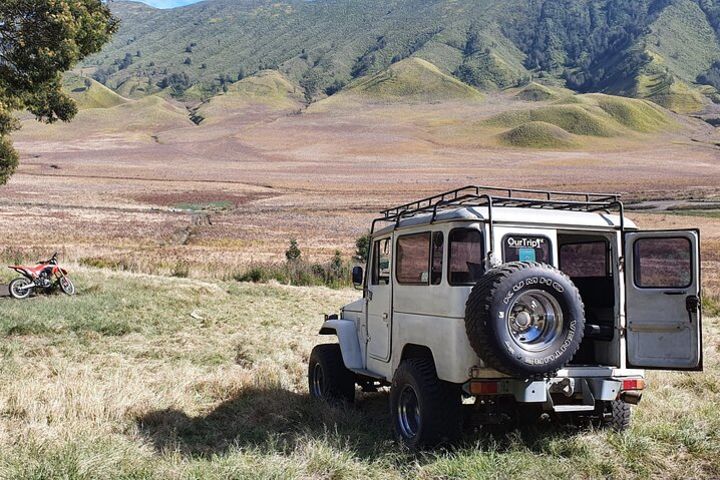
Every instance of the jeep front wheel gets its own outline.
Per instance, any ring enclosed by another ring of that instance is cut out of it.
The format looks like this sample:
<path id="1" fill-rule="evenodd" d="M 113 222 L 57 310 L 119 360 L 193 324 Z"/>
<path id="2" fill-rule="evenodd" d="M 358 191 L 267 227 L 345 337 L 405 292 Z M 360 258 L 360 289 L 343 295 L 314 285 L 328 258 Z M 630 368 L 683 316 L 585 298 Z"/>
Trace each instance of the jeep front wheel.
<path id="1" fill-rule="evenodd" d="M 353 403 L 355 395 L 355 375 L 345 367 L 339 344 L 316 345 L 311 352 L 308 368 L 308 383 L 311 396 L 332 403 Z"/>
<path id="2" fill-rule="evenodd" d="M 412 358 L 402 362 L 396 371 L 393 378 L 390 395 L 391 414 L 397 439 L 408 448 L 414 450 L 426 447 L 433 447 L 441 443 L 451 443 L 457 440 L 462 432 L 462 412 L 461 391 L 459 386 L 439 380 L 432 360 L 420 358 Z"/>

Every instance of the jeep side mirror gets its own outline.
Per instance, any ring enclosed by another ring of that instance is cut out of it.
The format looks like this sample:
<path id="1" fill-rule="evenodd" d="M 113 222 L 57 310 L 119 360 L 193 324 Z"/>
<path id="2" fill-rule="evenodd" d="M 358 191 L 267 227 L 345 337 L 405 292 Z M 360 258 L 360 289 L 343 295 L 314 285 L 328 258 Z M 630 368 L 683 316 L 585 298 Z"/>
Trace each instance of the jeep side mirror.
<path id="1" fill-rule="evenodd" d="M 364 277 L 363 273 L 363 268 L 359 266 L 355 266 L 352 271 L 352 281 L 354 286 L 357 287 L 362 286 L 363 282 L 363 277 Z"/>

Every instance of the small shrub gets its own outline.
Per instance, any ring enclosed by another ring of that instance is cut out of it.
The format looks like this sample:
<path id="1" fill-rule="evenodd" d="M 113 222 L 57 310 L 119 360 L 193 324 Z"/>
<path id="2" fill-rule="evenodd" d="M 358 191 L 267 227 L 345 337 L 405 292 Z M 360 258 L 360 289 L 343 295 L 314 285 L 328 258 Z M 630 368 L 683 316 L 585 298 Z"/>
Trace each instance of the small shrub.
<path id="1" fill-rule="evenodd" d="M 289 248 L 286 250 L 285 255 L 287 261 L 291 262 L 299 260 L 301 257 L 301 251 L 295 238 L 291 238 Z"/>
<path id="2" fill-rule="evenodd" d="M 189 265 L 187 261 L 183 260 L 178 260 L 175 265 L 171 271 L 171 276 L 179 278 L 187 278 L 189 275 Z"/>
<path id="3" fill-rule="evenodd" d="M 235 280 L 241 282 L 264 283 L 271 281 L 276 281 L 283 284 L 298 286 L 327 286 L 333 288 L 340 288 L 350 285 L 350 271 L 351 265 L 343 260 L 338 250 L 328 263 L 310 263 L 298 260 L 281 263 L 254 264 L 245 271 L 232 276 Z"/>
<path id="4" fill-rule="evenodd" d="M 357 239 L 355 243 L 356 247 L 356 252 L 355 256 L 358 261 L 362 263 L 366 263 L 369 255 L 369 253 L 371 238 L 369 231 Z"/>
<path id="5" fill-rule="evenodd" d="M 121 262 L 114 260 L 107 259 L 99 257 L 89 257 L 87 258 L 82 258 L 78 261 L 81 265 L 93 268 L 106 269 L 111 269 L 116 270 L 121 269 Z"/>
<path id="6" fill-rule="evenodd" d="M 716 295 L 709 294 L 705 294 L 702 298 L 702 309 L 703 315 L 710 317 L 720 316 L 720 296 Z"/>

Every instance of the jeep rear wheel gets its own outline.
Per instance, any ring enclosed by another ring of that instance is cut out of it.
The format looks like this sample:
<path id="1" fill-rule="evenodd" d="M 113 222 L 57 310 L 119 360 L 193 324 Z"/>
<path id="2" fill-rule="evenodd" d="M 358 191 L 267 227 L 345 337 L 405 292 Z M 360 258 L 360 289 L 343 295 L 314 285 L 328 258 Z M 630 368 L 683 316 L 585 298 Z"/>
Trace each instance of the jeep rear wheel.
<path id="1" fill-rule="evenodd" d="M 353 403 L 355 396 L 355 375 L 345 367 L 339 344 L 316 345 L 311 352 L 308 368 L 308 383 L 311 396 L 332 403 Z"/>
<path id="2" fill-rule="evenodd" d="M 487 272 L 470 293 L 466 306 L 466 330 L 472 347 L 487 366 L 507 374 L 527 378 L 551 375 L 570 361 L 580 346 L 584 332 L 584 306 L 577 288 L 567 276 L 548 264 L 513 262 Z"/>
<path id="3" fill-rule="evenodd" d="M 396 438 L 405 446 L 413 450 L 428 447 L 433 447 L 441 443 L 451 443 L 459 439 L 462 432 L 461 390 L 459 386 L 438 379 L 432 359 L 412 358 L 402 362 L 394 374 L 390 395 L 390 404 Z"/>
<path id="4" fill-rule="evenodd" d="M 610 428 L 618 432 L 626 431 L 631 426 L 631 408 L 629 404 L 621 400 L 615 400 L 613 401 L 606 401 L 598 402 L 597 409 L 600 410 L 601 420 L 600 427 Z"/>

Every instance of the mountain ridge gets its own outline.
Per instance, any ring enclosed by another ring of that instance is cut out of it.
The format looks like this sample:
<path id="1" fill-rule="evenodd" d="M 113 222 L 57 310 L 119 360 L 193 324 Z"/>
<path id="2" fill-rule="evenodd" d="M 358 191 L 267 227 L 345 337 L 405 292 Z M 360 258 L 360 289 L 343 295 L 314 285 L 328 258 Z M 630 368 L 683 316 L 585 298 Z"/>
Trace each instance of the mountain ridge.
<path id="1" fill-rule="evenodd" d="M 291 0 L 280 2 L 261 0 L 209 0 L 178 9 L 160 10 L 135 2 L 113 2 L 113 10 L 122 22 L 120 31 L 106 50 L 86 61 L 84 67 L 94 70 L 95 79 L 128 97 L 140 97 L 168 89 L 178 98 L 202 100 L 221 92 L 240 79 L 263 70 L 275 69 L 304 90 L 308 103 L 333 94 L 362 78 L 377 74 L 408 57 L 420 58 L 478 90 L 494 90 L 525 85 L 534 80 L 569 88 L 582 93 L 599 92 L 646 98 L 683 112 L 701 109 L 706 97 L 717 100 L 720 83 L 720 0 L 529 0 L 444 2 L 440 0 L 367 0 L 361 3 L 348 0 Z"/>

